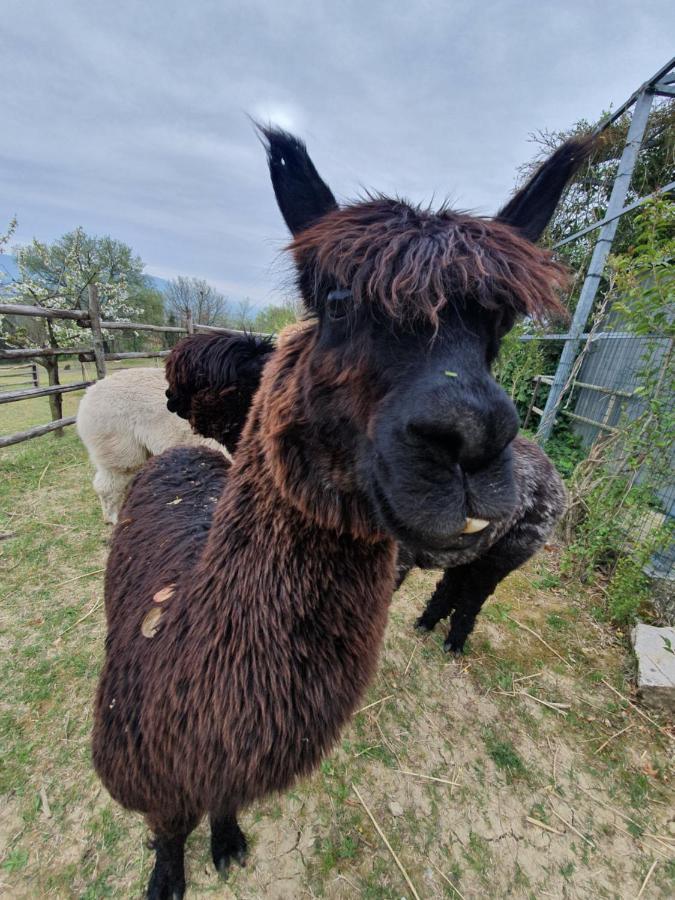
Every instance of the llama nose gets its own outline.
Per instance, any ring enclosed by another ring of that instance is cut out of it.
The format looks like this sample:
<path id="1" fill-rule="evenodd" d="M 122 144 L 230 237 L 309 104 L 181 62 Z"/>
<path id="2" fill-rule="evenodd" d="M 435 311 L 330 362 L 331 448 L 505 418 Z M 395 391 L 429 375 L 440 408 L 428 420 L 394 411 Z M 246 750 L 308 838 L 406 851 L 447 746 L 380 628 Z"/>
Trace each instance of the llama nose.
<path id="1" fill-rule="evenodd" d="M 471 472 L 481 469 L 501 454 L 504 449 L 516 436 L 518 429 L 518 418 L 514 406 L 501 389 L 497 389 L 490 398 L 490 403 L 467 400 L 459 402 L 442 403 L 415 415 L 408 425 L 408 431 L 414 438 L 419 448 L 423 448 L 437 464 L 449 468 L 459 465 L 464 471 Z"/>

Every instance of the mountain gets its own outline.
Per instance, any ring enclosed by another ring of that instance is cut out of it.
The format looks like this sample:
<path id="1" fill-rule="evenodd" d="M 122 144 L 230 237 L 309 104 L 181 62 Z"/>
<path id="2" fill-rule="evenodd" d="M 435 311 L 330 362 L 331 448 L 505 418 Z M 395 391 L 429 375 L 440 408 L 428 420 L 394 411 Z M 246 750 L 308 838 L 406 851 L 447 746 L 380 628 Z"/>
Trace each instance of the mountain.
<path id="1" fill-rule="evenodd" d="M 6 284 L 19 278 L 19 270 L 15 258 L 8 254 L 0 254 L 0 285 Z"/>
<path id="2" fill-rule="evenodd" d="M 169 284 L 168 280 L 157 276 L 147 275 L 144 275 L 147 285 L 159 291 L 160 293 L 165 294 L 168 288 Z"/>

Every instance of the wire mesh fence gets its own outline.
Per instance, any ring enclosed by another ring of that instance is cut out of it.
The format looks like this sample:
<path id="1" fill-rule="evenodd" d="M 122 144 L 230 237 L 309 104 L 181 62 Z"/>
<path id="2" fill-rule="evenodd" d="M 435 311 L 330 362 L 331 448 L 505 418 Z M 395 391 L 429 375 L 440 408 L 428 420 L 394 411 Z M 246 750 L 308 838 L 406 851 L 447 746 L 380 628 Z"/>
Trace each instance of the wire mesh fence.
<path id="1" fill-rule="evenodd" d="M 551 242 L 568 264 L 574 276 L 569 298 L 572 321 L 566 333 L 539 330 L 529 322 L 498 367 L 500 380 L 517 402 L 523 424 L 545 444 L 570 451 L 558 459 L 572 474 L 572 509 L 567 523 L 566 540 L 611 578 L 630 559 L 651 581 L 651 592 L 665 596 L 666 618 L 675 619 L 675 375 L 673 352 L 675 333 L 675 285 L 673 263 L 675 143 L 672 138 L 675 127 L 675 60 L 671 60 L 595 131 L 607 139 L 562 202 L 563 213 L 550 227 Z"/>

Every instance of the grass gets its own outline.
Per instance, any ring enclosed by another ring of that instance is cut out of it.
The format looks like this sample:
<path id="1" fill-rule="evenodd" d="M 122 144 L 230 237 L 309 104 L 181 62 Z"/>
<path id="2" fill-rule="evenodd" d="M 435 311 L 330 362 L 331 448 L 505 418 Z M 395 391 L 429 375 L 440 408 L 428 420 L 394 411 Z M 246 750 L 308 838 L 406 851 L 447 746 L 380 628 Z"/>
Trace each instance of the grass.
<path id="1" fill-rule="evenodd" d="M 207 830 L 200 826 L 187 845 L 190 896 L 399 898 L 411 896 L 392 858 L 350 787 L 356 785 L 422 897 L 454 897 L 453 883 L 465 897 L 636 896 L 654 858 L 658 860 L 645 897 L 672 897 L 675 874 L 670 831 L 672 785 L 666 738 L 606 688 L 603 678 L 630 697 L 632 665 L 624 643 L 591 616 L 592 595 L 567 595 L 559 583 L 555 554 L 546 553 L 502 584 L 480 618 L 468 655 L 458 662 L 442 653 L 443 627 L 422 639 L 411 625 L 432 592 L 438 573 L 416 571 L 395 597 L 378 674 L 362 705 L 375 704 L 355 717 L 335 751 L 313 776 L 287 794 L 250 808 L 241 820 L 253 847 L 249 867 L 232 873 L 226 890 L 210 869 Z M 0 895 L 15 898 L 141 897 L 151 864 L 143 821 L 113 803 L 92 773 L 89 751 L 92 703 L 103 646 L 102 576 L 109 532 L 102 522 L 86 457 L 71 427 L 61 439 L 51 435 L 0 451 L 0 532 L 14 535 L 0 542 L 0 858 Z M 46 408 L 21 410 L 30 402 L 0 407 L 0 434 L 49 417 Z M 557 818 L 556 812 L 594 843 L 592 848 Z M 563 834 L 551 833 L 526 821 L 528 816 Z M 561 659 L 515 621 L 532 628 Z M 565 704 L 563 715 L 537 701 Z M 76 398 L 67 394 L 67 409 L 74 410 Z"/>

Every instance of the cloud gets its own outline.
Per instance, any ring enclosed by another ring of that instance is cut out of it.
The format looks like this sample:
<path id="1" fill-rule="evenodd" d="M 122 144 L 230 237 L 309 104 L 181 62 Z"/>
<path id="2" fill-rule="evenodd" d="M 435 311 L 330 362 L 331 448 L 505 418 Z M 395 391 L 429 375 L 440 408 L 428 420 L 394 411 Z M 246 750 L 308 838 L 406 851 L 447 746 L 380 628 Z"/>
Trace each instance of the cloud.
<path id="1" fill-rule="evenodd" d="M 592 119 L 623 100 L 669 57 L 674 15 L 668 2 L 615 0 L 610 17 L 603 4 L 579 0 L 567 2 L 420 0 L 414 4 L 353 0 L 334 5 L 298 0 L 277 4 L 256 0 L 245 4 L 208 0 L 185 4 L 170 0 L 119 0 L 114 4 L 91 0 L 49 5 L 37 0 L 6 0 L 3 9 L 3 52 L 0 56 L 0 127 L 0 224 L 17 213 L 20 239 L 52 239 L 78 225 L 128 241 L 157 275 L 177 273 L 207 277 L 237 295 L 271 303 L 280 280 L 277 256 L 287 237 L 267 180 L 264 156 L 247 115 L 274 122 L 304 136 L 319 170 L 341 199 L 370 187 L 424 201 L 449 195 L 458 206 L 493 212 L 512 190 L 518 165 L 533 154 L 527 135 L 538 128 L 563 129 L 582 116 Z"/>

